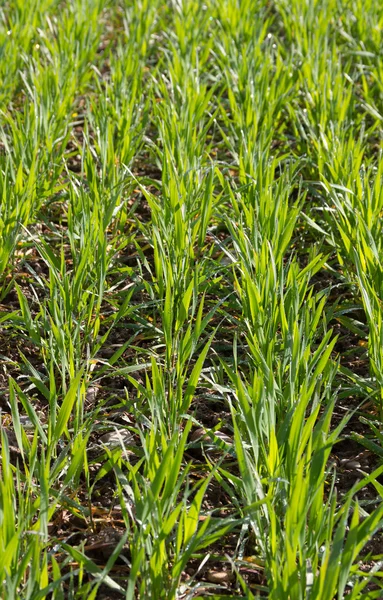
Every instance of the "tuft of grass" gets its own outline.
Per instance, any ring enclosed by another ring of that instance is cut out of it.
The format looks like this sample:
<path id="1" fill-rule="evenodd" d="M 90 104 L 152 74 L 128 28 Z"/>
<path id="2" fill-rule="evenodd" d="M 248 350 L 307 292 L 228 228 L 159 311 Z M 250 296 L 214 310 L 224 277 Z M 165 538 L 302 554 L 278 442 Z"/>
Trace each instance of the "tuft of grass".
<path id="1" fill-rule="evenodd" d="M 378 0 L 224 0 L 159 0 L 15 0 L 0 7 L 0 364 L 0 596 L 17 600 L 126 598 L 131 599 L 256 598 L 317 600 L 380 598 L 382 594 L 383 456 L 383 342 L 382 43 L 383 4 Z"/>

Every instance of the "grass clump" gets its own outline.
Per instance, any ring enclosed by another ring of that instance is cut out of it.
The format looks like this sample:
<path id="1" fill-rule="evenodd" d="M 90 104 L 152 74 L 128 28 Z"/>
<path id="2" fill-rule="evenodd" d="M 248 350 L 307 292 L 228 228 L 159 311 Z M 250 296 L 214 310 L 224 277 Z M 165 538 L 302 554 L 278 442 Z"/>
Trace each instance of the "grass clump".
<path id="1" fill-rule="evenodd" d="M 0 597 L 14 600 L 247 598 L 334 600 L 382 598 L 383 450 L 383 402 L 382 89 L 381 1 L 215 0 L 169 0 L 5 1 L 0 11 L 0 336 L 1 457 L 0 462 Z"/>

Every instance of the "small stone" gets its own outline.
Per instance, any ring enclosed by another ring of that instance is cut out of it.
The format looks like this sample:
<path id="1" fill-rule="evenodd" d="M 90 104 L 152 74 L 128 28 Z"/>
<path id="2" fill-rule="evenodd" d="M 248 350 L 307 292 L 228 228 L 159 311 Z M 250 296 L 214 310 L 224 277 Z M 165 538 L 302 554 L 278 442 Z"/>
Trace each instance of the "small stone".
<path id="1" fill-rule="evenodd" d="M 208 443 L 214 446 L 214 436 L 226 444 L 232 445 L 233 441 L 231 437 L 224 433 L 225 432 L 217 431 L 211 432 L 212 436 L 210 436 L 208 432 L 203 428 L 198 428 L 191 434 L 190 439 L 191 442 L 196 442 L 200 441 Z"/>
<path id="2" fill-rule="evenodd" d="M 224 583 L 228 583 L 234 580 L 234 574 L 230 572 L 226 571 L 217 571 L 209 570 L 207 573 L 207 580 L 211 583 L 221 584 Z"/>
<path id="3" fill-rule="evenodd" d="M 24 415 L 20 415 L 20 423 L 23 427 L 25 429 L 34 429 L 34 426 L 31 420 L 30 420 L 28 416 Z"/>
<path id="4" fill-rule="evenodd" d="M 98 393 L 99 393 L 99 388 L 94 386 L 92 386 L 87 389 L 86 394 L 86 401 L 88 405 L 88 407 L 94 406 L 96 402 Z"/>
<path id="5" fill-rule="evenodd" d="M 206 434 L 206 430 L 203 428 L 199 428 L 192 432 L 190 436 L 190 441 L 192 442 L 196 442 L 202 440 L 210 440 L 210 437 Z"/>
<path id="6" fill-rule="evenodd" d="M 107 433 L 100 437 L 99 440 L 101 443 L 109 447 L 125 446 L 129 445 L 133 445 L 134 441 L 134 436 L 128 431 L 123 429 L 121 430 L 115 430 Z"/>
<path id="7" fill-rule="evenodd" d="M 343 468 L 352 470 L 359 469 L 361 468 L 361 464 L 359 461 L 355 460 L 351 460 L 343 463 Z"/>

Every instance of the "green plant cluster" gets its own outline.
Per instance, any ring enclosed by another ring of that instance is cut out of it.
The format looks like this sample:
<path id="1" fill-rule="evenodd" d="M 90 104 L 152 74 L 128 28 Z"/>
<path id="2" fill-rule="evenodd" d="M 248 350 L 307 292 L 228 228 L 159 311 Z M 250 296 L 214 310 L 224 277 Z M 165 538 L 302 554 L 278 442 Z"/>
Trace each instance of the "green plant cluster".
<path id="1" fill-rule="evenodd" d="M 383 551 L 377 543 L 383 523 L 383 36 L 382 0 L 6 0 L 0 6 L 0 365 L 1 445 L 0 476 L 0 597 L 9 600 L 124 598 L 128 600 L 185 600 L 209 597 L 284 600 L 379 599 L 383 593 Z M 343 485 L 341 451 L 347 445 L 368 456 L 368 467 L 357 464 L 355 483 Z M 94 552 L 90 537 L 100 535 L 108 526 L 120 535 L 106 556 Z"/>

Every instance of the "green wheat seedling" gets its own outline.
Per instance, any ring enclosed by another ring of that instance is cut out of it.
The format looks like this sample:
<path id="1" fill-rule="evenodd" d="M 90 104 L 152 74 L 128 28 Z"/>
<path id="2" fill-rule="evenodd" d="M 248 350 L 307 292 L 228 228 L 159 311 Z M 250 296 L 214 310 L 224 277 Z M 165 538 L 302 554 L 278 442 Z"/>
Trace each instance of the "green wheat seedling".
<path id="1" fill-rule="evenodd" d="M 96 600 L 100 598 L 188 600 L 204 597 L 289 600 L 373 599 L 383 596 L 381 534 L 383 523 L 382 457 L 383 353 L 382 39 L 383 5 L 379 0 L 169 0 L 15 0 L 1 3 L 0 21 L 0 597 L 15 600 Z"/>

